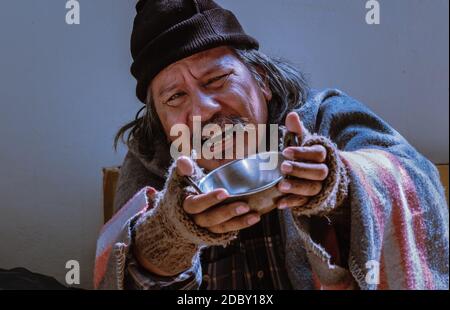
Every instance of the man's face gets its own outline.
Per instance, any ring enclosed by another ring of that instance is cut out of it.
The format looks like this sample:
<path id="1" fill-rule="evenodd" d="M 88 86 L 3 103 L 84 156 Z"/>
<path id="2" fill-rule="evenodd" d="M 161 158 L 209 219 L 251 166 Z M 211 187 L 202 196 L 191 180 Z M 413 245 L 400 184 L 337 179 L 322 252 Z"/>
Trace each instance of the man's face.
<path id="1" fill-rule="evenodd" d="M 216 123 L 223 128 L 228 119 L 234 123 L 239 122 L 246 124 L 265 124 L 268 118 L 267 103 L 271 98 L 271 93 L 268 87 L 258 85 L 252 74 L 246 66 L 233 52 L 229 47 L 219 47 L 195 54 L 172 64 L 160 72 L 151 82 L 150 89 L 158 116 L 161 122 L 166 135 L 172 141 L 178 137 L 170 137 L 170 129 L 177 124 L 186 124 L 193 133 L 193 116 L 200 116 L 202 124 Z M 203 157 L 196 162 L 202 167 L 208 170 L 212 170 L 226 163 L 232 159 L 214 159 L 208 160 Z M 249 143 L 246 138 L 245 144 Z"/>

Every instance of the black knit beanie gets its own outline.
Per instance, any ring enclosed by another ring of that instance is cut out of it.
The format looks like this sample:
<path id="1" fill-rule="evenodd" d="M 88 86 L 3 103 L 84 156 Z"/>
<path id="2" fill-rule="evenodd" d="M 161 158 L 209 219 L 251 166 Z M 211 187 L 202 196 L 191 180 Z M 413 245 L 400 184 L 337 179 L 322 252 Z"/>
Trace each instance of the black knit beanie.
<path id="1" fill-rule="evenodd" d="M 140 0 L 136 6 L 137 15 L 134 20 L 131 42 L 131 51 L 134 62 L 131 67 L 131 73 L 137 80 L 136 95 L 140 101 L 145 102 L 147 89 L 152 79 L 163 69 L 172 63 L 199 52 L 219 46 L 226 45 L 242 49 L 258 49 L 259 45 L 257 41 L 245 33 L 237 19 L 232 12 L 223 8 L 211 0 Z"/>

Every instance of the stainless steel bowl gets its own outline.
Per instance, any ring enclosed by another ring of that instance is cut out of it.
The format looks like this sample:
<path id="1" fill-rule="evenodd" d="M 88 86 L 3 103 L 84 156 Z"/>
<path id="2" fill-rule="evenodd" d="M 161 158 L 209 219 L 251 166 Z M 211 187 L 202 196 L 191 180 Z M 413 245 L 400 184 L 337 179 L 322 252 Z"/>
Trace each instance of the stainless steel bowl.
<path id="1" fill-rule="evenodd" d="M 258 193 L 268 189 L 276 185 L 283 177 L 280 167 L 284 159 L 280 152 L 267 152 L 255 154 L 244 159 L 236 160 L 226 164 L 210 172 L 197 183 L 200 190 L 204 193 L 206 193 L 218 188 L 223 188 L 227 190 L 233 200 Z M 268 164 L 270 160 L 276 160 L 276 166 L 272 169 L 261 169 Z"/>

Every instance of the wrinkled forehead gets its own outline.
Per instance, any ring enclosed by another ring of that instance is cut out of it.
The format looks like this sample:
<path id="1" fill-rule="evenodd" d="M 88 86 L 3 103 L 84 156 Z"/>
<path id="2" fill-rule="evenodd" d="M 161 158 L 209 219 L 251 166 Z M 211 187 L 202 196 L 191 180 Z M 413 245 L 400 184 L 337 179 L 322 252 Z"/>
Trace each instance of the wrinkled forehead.
<path id="1" fill-rule="evenodd" d="M 174 79 L 183 72 L 188 72 L 195 78 L 199 79 L 203 76 L 205 76 L 214 71 L 221 69 L 233 68 L 239 65 L 239 61 L 233 50 L 228 47 L 218 47 L 197 53 L 174 63 L 165 68 L 159 73 L 155 77 L 152 82 L 155 86 L 174 82 Z"/>

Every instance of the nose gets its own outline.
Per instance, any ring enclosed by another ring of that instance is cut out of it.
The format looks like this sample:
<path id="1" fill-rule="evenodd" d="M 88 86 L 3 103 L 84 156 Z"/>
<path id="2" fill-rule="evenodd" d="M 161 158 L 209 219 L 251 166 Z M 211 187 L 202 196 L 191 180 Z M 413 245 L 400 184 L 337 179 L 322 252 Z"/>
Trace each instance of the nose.
<path id="1" fill-rule="evenodd" d="M 200 116 L 202 123 L 206 122 L 212 118 L 216 114 L 221 111 L 221 107 L 220 103 L 215 100 L 212 96 L 206 94 L 199 92 L 192 97 L 192 108 L 190 118 L 191 124 L 194 116 Z"/>

